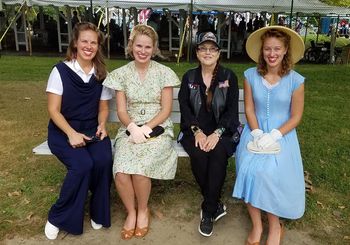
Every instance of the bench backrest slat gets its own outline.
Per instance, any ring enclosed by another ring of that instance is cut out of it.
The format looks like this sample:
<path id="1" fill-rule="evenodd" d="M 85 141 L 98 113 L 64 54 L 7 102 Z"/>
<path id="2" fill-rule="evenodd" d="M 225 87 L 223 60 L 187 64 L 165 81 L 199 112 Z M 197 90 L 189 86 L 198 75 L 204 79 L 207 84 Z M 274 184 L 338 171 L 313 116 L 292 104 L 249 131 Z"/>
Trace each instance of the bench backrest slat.
<path id="1" fill-rule="evenodd" d="M 181 118 L 179 106 L 178 97 L 179 88 L 174 88 L 173 91 L 173 104 L 171 116 L 173 123 L 180 123 L 180 118 Z M 239 118 L 240 122 L 244 124 L 246 123 L 246 119 L 244 109 L 244 98 L 243 89 L 239 89 Z M 114 96 L 109 102 L 109 117 L 108 121 L 111 122 L 119 122 L 119 120 L 116 113 L 116 101 Z"/>

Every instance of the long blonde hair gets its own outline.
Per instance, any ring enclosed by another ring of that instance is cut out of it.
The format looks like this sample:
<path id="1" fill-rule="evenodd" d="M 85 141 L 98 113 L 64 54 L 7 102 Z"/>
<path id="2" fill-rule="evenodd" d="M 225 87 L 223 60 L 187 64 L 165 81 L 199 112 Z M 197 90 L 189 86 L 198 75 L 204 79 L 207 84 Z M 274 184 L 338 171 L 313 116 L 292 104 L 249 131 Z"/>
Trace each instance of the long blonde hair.
<path id="1" fill-rule="evenodd" d="M 74 28 L 72 38 L 68 47 L 65 60 L 70 61 L 74 59 L 76 59 L 77 53 L 76 43 L 78 42 L 80 32 L 90 30 L 96 33 L 98 37 L 98 48 L 95 56 L 92 60 L 96 73 L 96 79 L 101 82 L 106 78 L 107 72 L 106 66 L 104 61 L 104 57 L 102 53 L 102 45 L 104 41 L 104 36 L 102 32 L 92 23 L 88 22 L 84 22 L 80 23 L 77 23 Z"/>

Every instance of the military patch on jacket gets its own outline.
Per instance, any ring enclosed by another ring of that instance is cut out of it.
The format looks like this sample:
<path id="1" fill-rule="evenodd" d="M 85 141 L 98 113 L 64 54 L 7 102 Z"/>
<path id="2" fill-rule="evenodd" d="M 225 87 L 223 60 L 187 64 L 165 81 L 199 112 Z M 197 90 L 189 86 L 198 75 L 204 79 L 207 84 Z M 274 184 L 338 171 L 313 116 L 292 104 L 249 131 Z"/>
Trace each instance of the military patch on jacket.
<path id="1" fill-rule="evenodd" d="M 218 84 L 219 88 L 225 88 L 229 87 L 229 80 L 224 80 L 226 81 L 220 82 Z"/>
<path id="2" fill-rule="evenodd" d="M 191 83 L 188 84 L 189 89 L 197 90 L 199 88 L 199 84 Z"/>

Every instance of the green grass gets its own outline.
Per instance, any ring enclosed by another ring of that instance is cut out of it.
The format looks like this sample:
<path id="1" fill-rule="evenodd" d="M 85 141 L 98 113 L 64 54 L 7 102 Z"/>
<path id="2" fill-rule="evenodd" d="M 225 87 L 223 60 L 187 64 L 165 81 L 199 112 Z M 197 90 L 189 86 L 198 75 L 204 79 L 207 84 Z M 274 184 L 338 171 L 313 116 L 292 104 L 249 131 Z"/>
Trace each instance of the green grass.
<path id="1" fill-rule="evenodd" d="M 54 157 L 36 156 L 31 153 L 32 148 L 42 142 L 46 137 L 48 116 L 46 110 L 46 99 L 45 90 L 47 78 L 52 67 L 60 58 L 1 56 L 0 61 L 0 179 L 0 240 L 18 234 L 22 236 L 31 236 L 42 232 L 48 210 L 57 197 L 66 170 Z M 343 244 L 350 241 L 343 238 L 350 235 L 350 151 L 349 147 L 350 129 L 350 82 L 350 68 L 345 66 L 313 65 L 297 65 L 296 70 L 306 77 L 305 88 L 305 110 L 303 120 L 298 129 L 299 138 L 305 170 L 311 174 L 314 190 L 311 194 L 307 194 L 306 212 L 303 218 L 297 221 L 288 222 L 288 226 L 311 232 L 312 236 L 321 244 Z M 191 173 L 188 160 L 181 157 L 175 181 L 155 181 L 150 201 L 153 206 L 158 206 L 170 211 L 176 210 L 176 218 L 187 220 L 196 215 L 194 207 L 198 206 L 200 195 Z M 234 161 L 231 159 L 224 191 L 224 199 L 230 200 L 234 175 Z M 238 76 L 242 88 L 243 70 L 254 65 L 250 63 L 242 64 L 228 63 L 224 65 L 233 69 Z M 197 65 L 184 62 L 179 65 L 172 63 L 165 63 L 181 77 L 186 70 Z M 127 61 L 111 60 L 107 62 L 109 71 L 128 62 Z M 115 134 L 116 129 L 115 125 L 109 125 L 111 135 Z M 113 202 L 121 202 L 113 190 Z M 113 204 L 113 210 L 118 209 Z"/>

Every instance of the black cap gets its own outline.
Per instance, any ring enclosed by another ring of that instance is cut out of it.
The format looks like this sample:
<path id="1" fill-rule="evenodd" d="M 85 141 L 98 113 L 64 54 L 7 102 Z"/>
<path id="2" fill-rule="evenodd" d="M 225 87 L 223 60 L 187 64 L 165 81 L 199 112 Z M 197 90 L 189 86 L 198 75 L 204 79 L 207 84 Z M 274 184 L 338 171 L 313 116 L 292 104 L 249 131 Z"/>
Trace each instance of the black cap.
<path id="1" fill-rule="evenodd" d="M 220 47 L 218 43 L 218 40 L 215 34 L 211 32 L 203 32 L 198 35 L 197 42 L 197 46 L 207 41 L 213 42 L 219 49 Z"/>

